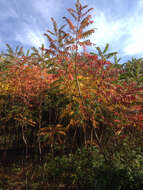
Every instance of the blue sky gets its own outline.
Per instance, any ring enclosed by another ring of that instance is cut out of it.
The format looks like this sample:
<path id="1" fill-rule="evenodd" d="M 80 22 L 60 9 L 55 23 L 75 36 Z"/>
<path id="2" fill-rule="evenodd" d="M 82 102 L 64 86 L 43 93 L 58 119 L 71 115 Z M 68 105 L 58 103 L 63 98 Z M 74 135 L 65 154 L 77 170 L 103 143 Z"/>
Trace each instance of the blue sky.
<path id="1" fill-rule="evenodd" d="M 118 57 L 122 58 L 122 62 L 130 59 L 134 57 L 138 58 L 143 57 L 143 0 L 109 0 L 111 1 L 103 0 L 80 0 L 83 5 L 88 4 L 89 8 L 93 7 L 92 16 L 94 22 L 93 27 L 97 29 L 94 34 L 90 37 L 93 43 L 102 48 L 108 43 L 111 45 L 109 51 L 118 51 Z M 59 26 L 64 23 L 63 16 L 68 16 L 67 8 L 73 8 L 76 1 L 72 0 L 9 0 L 0 0 L 0 51 L 6 49 L 5 43 L 9 43 L 14 49 L 18 45 L 22 46 L 26 49 L 34 46 L 38 48 L 43 42 L 47 47 L 47 42 L 46 38 L 43 34 L 45 33 L 47 29 L 51 29 L 51 24 L 50 17 L 54 17 L 57 22 Z"/>

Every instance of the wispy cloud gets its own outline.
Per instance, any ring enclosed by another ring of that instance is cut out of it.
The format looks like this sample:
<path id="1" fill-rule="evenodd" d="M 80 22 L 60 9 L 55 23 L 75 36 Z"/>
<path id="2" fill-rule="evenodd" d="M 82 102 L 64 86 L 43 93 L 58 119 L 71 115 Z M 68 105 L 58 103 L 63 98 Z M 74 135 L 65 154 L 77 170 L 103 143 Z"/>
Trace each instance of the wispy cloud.
<path id="1" fill-rule="evenodd" d="M 43 36 L 41 31 L 37 28 L 30 28 L 30 27 L 25 25 L 24 30 L 18 33 L 16 33 L 15 40 L 16 40 L 21 43 L 27 46 L 32 46 L 37 47 L 35 48 L 41 47 L 42 44 L 46 44 L 44 36 Z"/>
<path id="2" fill-rule="evenodd" d="M 138 10 L 141 10 L 143 7 L 143 0 L 138 0 L 138 6 L 137 4 Z"/>
<path id="3" fill-rule="evenodd" d="M 121 20 L 117 20 L 115 21 L 106 17 L 105 13 L 101 11 L 97 11 L 96 14 L 95 19 L 94 17 L 95 23 L 93 27 L 97 28 L 96 29 L 94 35 L 92 36 L 92 40 L 97 44 L 100 46 L 104 46 L 107 43 L 111 43 L 115 42 L 115 43 L 128 31 L 123 30 L 125 26 L 124 22 L 121 18 Z"/>
<path id="4" fill-rule="evenodd" d="M 130 39 L 129 37 L 126 41 L 126 46 L 123 50 L 124 54 L 127 55 L 135 55 L 142 54 L 143 56 L 143 25 L 141 26 L 136 25 L 136 28 L 133 28 L 131 32 L 130 33 Z"/>
<path id="5" fill-rule="evenodd" d="M 95 34 L 92 35 L 91 40 L 99 46 L 103 47 L 107 43 L 108 43 L 112 46 L 112 50 L 113 49 L 120 52 L 123 56 L 143 54 L 143 13 L 140 11 L 143 10 L 143 0 L 140 0 L 134 12 L 130 13 L 128 13 L 125 17 L 121 17 L 115 18 L 110 15 L 106 15 L 106 12 L 96 9 L 96 13 L 95 18 L 92 18 L 96 21 L 93 27 L 97 28 L 97 30 L 95 30 Z"/>
<path id="6" fill-rule="evenodd" d="M 11 3 L 13 2 L 10 3 L 7 1 L 2 0 L 0 3 L 1 10 L 0 11 L 0 20 L 5 20 L 9 18 L 18 18 L 18 15 L 15 9 L 13 4 Z"/>
<path id="7" fill-rule="evenodd" d="M 23 14 L 24 15 L 23 20 L 21 23 L 21 26 L 15 34 L 15 37 L 14 37 L 17 42 L 22 44 L 25 46 L 29 46 L 29 47 L 33 46 L 38 48 L 39 46 L 40 48 L 41 44 L 45 44 L 46 46 L 46 40 L 44 35 L 43 34 L 46 30 L 46 26 L 44 31 L 42 31 L 43 25 L 47 24 L 45 23 L 50 23 L 51 25 L 50 18 L 50 17 L 54 17 L 54 15 L 59 14 L 57 13 L 63 12 L 63 4 L 60 2 L 62 1 L 58 2 L 55 0 L 35 0 L 31 0 L 31 5 L 33 9 L 33 14 L 35 14 L 36 17 L 34 17 L 34 15 L 30 15 L 27 17 Z M 40 19 L 41 21 L 41 22 L 39 21 Z M 39 16 L 40 18 L 37 17 Z M 42 29 L 41 27 L 42 25 Z"/>
<path id="8" fill-rule="evenodd" d="M 143 56 L 143 14 L 141 10 L 143 10 L 143 0 L 140 0 L 137 7 L 136 12 L 133 16 L 133 18 L 131 22 L 130 23 L 129 27 L 130 29 L 129 36 L 126 40 L 126 44 L 125 42 L 126 47 L 123 50 L 124 54 L 127 55 L 137 55 L 142 54 Z"/>
<path id="9" fill-rule="evenodd" d="M 64 1 L 63 0 L 58 1 L 56 0 L 32 0 L 33 2 L 33 6 L 36 11 L 46 20 L 50 18 L 51 17 L 57 16 L 60 12 L 63 12 L 64 5 Z M 63 1 L 63 3 L 61 2 Z"/>

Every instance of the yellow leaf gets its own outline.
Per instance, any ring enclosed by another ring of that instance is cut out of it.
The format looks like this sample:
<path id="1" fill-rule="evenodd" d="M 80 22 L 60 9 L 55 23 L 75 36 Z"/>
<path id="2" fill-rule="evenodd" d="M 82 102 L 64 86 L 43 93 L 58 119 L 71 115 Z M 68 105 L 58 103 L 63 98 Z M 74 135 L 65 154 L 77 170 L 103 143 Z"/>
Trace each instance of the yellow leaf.
<path id="1" fill-rule="evenodd" d="M 66 135 L 67 134 L 63 131 L 59 131 L 58 133 L 62 135 Z"/>
<path id="2" fill-rule="evenodd" d="M 97 121 L 93 120 L 92 124 L 93 122 L 93 127 L 96 128 L 97 128 Z"/>

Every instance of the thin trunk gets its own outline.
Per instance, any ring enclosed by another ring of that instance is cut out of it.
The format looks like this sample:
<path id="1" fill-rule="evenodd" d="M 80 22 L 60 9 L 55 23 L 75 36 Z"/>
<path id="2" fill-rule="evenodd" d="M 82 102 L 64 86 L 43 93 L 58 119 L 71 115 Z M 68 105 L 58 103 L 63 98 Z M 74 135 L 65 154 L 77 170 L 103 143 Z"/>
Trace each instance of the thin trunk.
<path id="1" fill-rule="evenodd" d="M 26 146 L 27 144 L 27 143 L 24 132 L 24 126 L 22 124 L 22 137 L 25 144 Z"/>
<path id="2" fill-rule="evenodd" d="M 101 152 L 104 158 L 106 163 L 108 163 L 108 160 L 102 146 L 99 139 L 97 134 L 95 130 L 94 129 L 95 138 Z"/>
<path id="3" fill-rule="evenodd" d="M 41 121 L 42 123 L 42 106 L 41 108 L 42 104 L 42 102 L 40 99 L 39 112 L 39 121 L 38 119 L 39 126 L 39 130 L 40 130 L 42 126 Z M 38 145 L 40 157 L 40 161 L 41 159 L 41 154 L 42 152 L 41 147 L 40 136 L 38 136 Z"/>

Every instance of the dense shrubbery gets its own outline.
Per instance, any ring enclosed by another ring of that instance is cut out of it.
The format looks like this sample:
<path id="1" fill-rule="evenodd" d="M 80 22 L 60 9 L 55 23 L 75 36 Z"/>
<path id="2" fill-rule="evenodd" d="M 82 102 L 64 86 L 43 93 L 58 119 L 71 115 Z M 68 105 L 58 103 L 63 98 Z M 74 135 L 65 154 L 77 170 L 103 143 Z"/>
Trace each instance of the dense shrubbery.
<path id="1" fill-rule="evenodd" d="M 0 54 L 0 138 L 1 162 L 4 164 L 10 163 L 12 154 L 16 157 L 16 153 L 10 153 L 16 151 L 21 157 L 21 163 L 26 160 L 30 163 L 16 173 L 20 180 L 25 179 L 31 182 L 29 184 L 26 180 L 26 185 L 30 185 L 29 188 L 45 189 L 54 184 L 53 188 L 59 188 L 62 184 L 64 189 L 68 186 L 74 189 L 78 188 L 83 189 L 128 189 L 141 189 L 142 185 L 143 171 L 142 165 L 143 153 L 143 137 L 142 88 L 143 80 L 142 73 L 143 63 L 142 59 L 133 59 L 122 65 L 118 63 L 116 52 L 111 53 L 107 53 L 108 43 L 103 51 L 97 46 L 97 53 L 88 53 L 85 47 L 93 45 L 90 41 L 84 39 L 94 32 L 94 29 L 84 30 L 93 22 L 89 13 L 92 9 L 85 10 L 88 6 L 83 6 L 77 1 L 75 10 L 67 9 L 75 21 L 75 25 L 70 19 L 64 17 L 70 29 L 70 34 L 64 30 L 64 25 L 59 29 L 56 22 L 52 17 L 54 32 L 48 30 L 46 34 L 49 44 L 48 50 L 43 46 L 38 50 L 33 47 L 33 52 L 24 54 L 23 49 L 17 47 L 14 52 L 8 44 L 8 52 Z M 29 158 L 35 160 L 35 166 L 31 165 Z M 114 57 L 114 64 L 109 61 L 109 57 Z M 8 182 L 1 186 L 7 189 Z M 79 52 L 79 47 L 83 47 L 83 53 Z M 38 160 L 43 163 L 37 165 Z"/>

